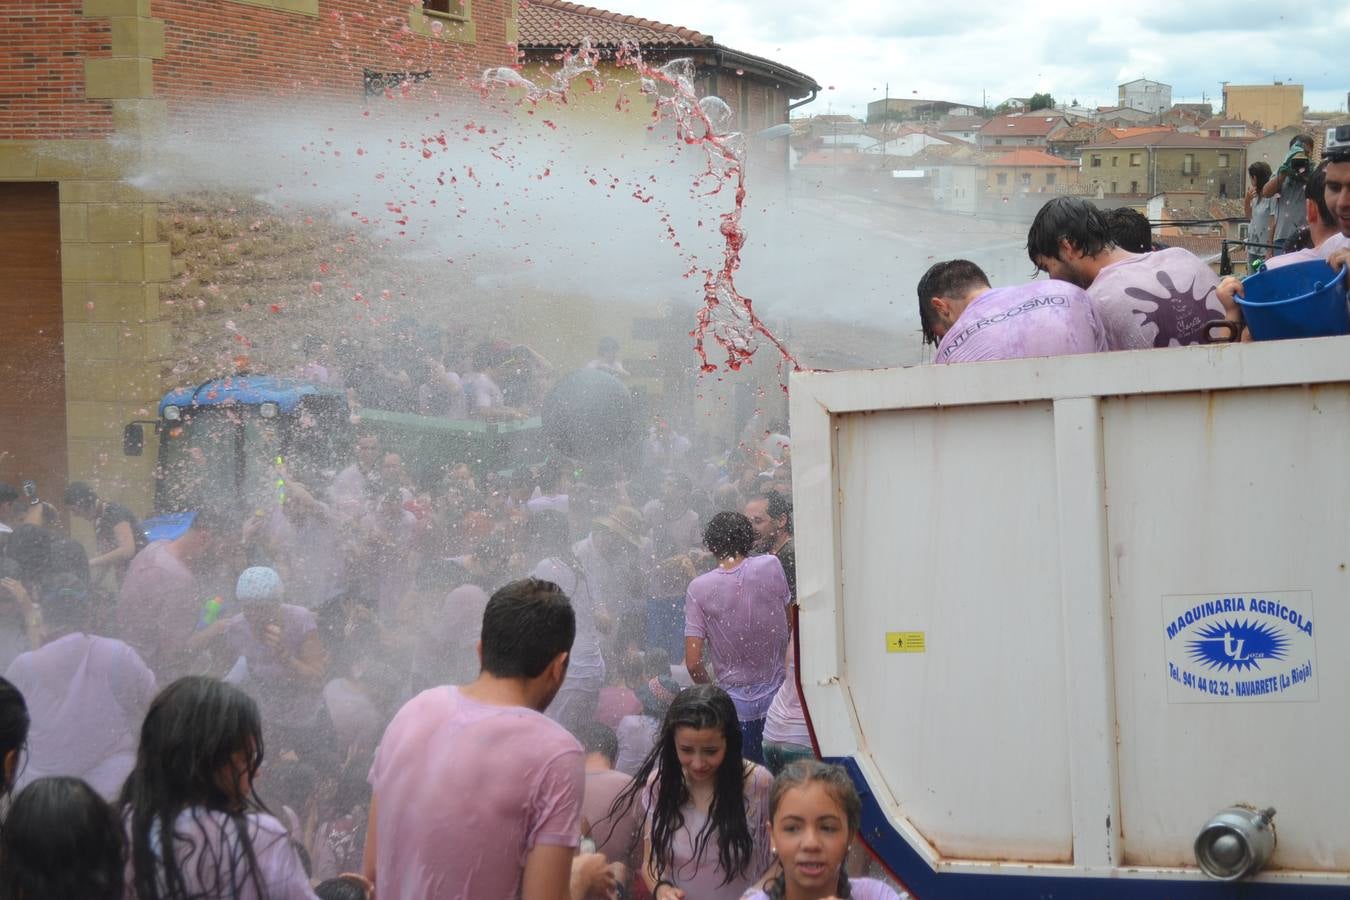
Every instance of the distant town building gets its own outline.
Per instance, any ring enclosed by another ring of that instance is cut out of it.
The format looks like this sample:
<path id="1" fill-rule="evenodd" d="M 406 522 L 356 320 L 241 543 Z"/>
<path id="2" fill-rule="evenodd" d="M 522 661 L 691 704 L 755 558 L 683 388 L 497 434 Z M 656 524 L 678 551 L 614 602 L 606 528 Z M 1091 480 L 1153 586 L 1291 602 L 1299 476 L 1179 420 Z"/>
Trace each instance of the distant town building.
<path id="1" fill-rule="evenodd" d="M 1141 78 L 1118 85 L 1118 103 L 1120 107 L 1134 109 L 1153 115 L 1160 115 L 1172 106 L 1172 86 L 1159 82 Z"/>
<path id="2" fill-rule="evenodd" d="M 998 116 L 983 125 L 977 134 L 979 147 L 987 151 L 1010 150 L 1019 147 L 1033 147 L 1046 148 L 1050 137 L 1059 131 L 1068 127 L 1067 120 L 1055 111 L 1038 112 L 1030 114 Z"/>
<path id="3" fill-rule="evenodd" d="M 906 118 L 934 120 L 945 115 L 972 115 L 977 111 L 975 107 L 957 102 L 911 98 L 887 98 L 871 102 L 867 106 L 867 119 L 869 123 L 884 121 L 888 119 Z"/>
<path id="4" fill-rule="evenodd" d="M 1304 113 L 1303 88 L 1302 84 L 1287 84 L 1276 82 L 1270 85 L 1224 85 L 1224 104 L 1223 115 L 1229 118 L 1240 119 L 1257 124 L 1268 130 L 1278 130 L 1287 126 L 1301 124 Z"/>
<path id="5" fill-rule="evenodd" d="M 1002 155 L 989 162 L 986 168 L 986 185 L 988 190 L 996 194 L 1029 193 L 1057 193 L 1072 192 L 1080 182 L 1078 163 L 1045 153 L 1041 149 L 1023 148 Z"/>
<path id="6" fill-rule="evenodd" d="M 988 120 L 979 116 L 963 116 L 949 115 L 941 120 L 937 126 L 938 133 L 945 136 L 952 137 L 970 143 L 976 143 L 979 130 L 985 125 Z"/>
<path id="7" fill-rule="evenodd" d="M 1107 196 L 1149 197 L 1161 192 L 1199 190 L 1211 198 L 1241 198 L 1245 186 L 1246 143 L 1238 140 L 1222 140 L 1168 131 L 1158 131 L 1107 142 L 1089 144 L 1082 147 L 1082 179 L 1085 186 L 1098 189 Z"/>
<path id="8" fill-rule="evenodd" d="M 1156 122 L 1157 115 L 1130 107 L 1118 106 L 1116 107 L 1098 107 L 1097 123 L 1106 126 L 1129 126 Z"/>

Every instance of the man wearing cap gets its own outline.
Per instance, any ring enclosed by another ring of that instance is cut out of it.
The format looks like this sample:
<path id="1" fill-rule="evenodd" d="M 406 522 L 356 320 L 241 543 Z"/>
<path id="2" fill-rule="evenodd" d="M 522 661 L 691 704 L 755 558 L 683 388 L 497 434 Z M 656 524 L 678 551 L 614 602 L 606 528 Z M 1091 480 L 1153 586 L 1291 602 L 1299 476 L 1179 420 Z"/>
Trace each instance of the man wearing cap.
<path id="1" fill-rule="evenodd" d="M 284 603 L 285 590 L 277 571 L 261 566 L 245 569 L 238 578 L 235 590 L 236 604 L 242 611 L 199 632 L 189 644 L 195 652 L 218 642 L 227 649 L 226 663 L 232 666 L 226 680 L 238 682 L 257 700 L 264 721 L 268 727 L 282 729 L 288 738 L 317 724 L 325 660 L 314 613 L 302 607 Z"/>

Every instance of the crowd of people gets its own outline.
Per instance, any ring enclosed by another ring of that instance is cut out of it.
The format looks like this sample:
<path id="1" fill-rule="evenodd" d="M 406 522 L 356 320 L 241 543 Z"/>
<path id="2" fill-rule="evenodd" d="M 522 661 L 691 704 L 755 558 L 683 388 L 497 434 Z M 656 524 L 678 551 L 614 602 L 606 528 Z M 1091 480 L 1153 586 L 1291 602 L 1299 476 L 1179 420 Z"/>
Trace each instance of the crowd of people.
<path id="1" fill-rule="evenodd" d="M 550 459 L 502 473 L 449 460 L 434 484 L 416 483 L 375 433 L 359 432 L 346 465 L 327 473 L 276 470 L 284 489 L 262 509 L 199 507 L 181 535 L 149 543 L 133 512 L 78 481 L 55 503 L 28 504 L 11 486 L 0 489 L 0 756 L 10 807 L 0 842 L 0 897 L 279 898 L 586 898 L 895 897 L 893 889 L 865 878 L 849 850 L 858 829 L 858 798 L 843 772 L 816 762 L 791 666 L 795 580 L 789 440 L 782 424 L 753 425 L 736 448 L 718 450 L 657 420 L 634 453 L 607 460 Z M 360 386 L 316 345 L 310 376 Z M 613 342 L 603 342 L 594 368 L 626 378 Z M 72 516 L 92 525 L 92 552 L 64 531 Z M 428 391 L 406 380 L 401 389 L 425 414 Z"/>
<path id="2" fill-rule="evenodd" d="M 1192 345 L 1233 338 L 1250 339 L 1237 298 L 1243 295 L 1241 280 L 1230 277 L 1221 280 L 1204 261 L 1182 248 L 1157 248 L 1144 216 L 1125 210 L 1103 211 L 1083 198 L 1064 197 L 1051 200 L 1039 211 L 1027 234 L 1030 263 L 1050 277 L 1015 286 L 994 288 L 983 271 L 969 260 L 945 260 L 930 267 L 918 283 L 918 304 L 925 342 L 936 346 L 936 363 L 1049 356 Z M 1274 175 L 1265 164 L 1252 164 L 1249 203 L 1258 245 L 1268 239 L 1274 253 L 1262 261 L 1266 269 L 1323 258 L 1338 270 L 1350 264 L 1350 147 L 1331 148 L 1316 165 L 1311 160 L 1313 141 L 1302 134 L 1291 141 L 1288 157 Z"/>

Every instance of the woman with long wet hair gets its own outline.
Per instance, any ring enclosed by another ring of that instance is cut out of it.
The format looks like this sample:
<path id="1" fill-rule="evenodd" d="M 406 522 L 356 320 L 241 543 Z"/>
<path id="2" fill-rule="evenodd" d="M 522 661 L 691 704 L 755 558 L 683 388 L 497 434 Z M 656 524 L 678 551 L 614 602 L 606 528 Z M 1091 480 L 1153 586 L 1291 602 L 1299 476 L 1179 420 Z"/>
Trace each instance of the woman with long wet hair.
<path id="1" fill-rule="evenodd" d="M 142 727 L 136 764 L 123 789 L 120 802 L 129 833 L 128 892 L 143 900 L 314 900 L 315 896 L 284 826 L 266 810 L 252 786 L 263 759 L 262 727 L 256 703 L 238 688 L 212 678 L 192 676 L 174 681 L 153 700 Z"/>
<path id="2" fill-rule="evenodd" d="M 716 685 L 697 685 L 679 693 L 665 715 L 658 740 L 637 773 L 633 787 L 618 797 L 607 820 L 617 822 L 636 800 L 644 811 L 642 875 L 655 900 L 734 900 L 760 881 L 769 866 L 768 797 L 773 779 L 766 769 L 743 758 L 736 708 L 727 693 Z"/>

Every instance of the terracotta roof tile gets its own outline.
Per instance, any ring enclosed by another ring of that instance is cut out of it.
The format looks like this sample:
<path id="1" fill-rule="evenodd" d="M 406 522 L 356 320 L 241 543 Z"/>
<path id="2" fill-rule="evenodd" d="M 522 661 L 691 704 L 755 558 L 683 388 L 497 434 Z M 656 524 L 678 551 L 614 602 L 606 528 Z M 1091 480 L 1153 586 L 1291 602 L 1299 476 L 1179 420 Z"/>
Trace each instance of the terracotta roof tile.
<path id="1" fill-rule="evenodd" d="M 1078 168 L 1077 162 L 1064 159 L 1033 148 L 1021 148 L 1000 156 L 988 164 L 992 167 L 1065 167 Z"/>
<path id="2" fill-rule="evenodd" d="M 1049 134 L 1063 123 L 1063 117 L 1057 113 L 1045 115 L 1038 112 L 1021 116 L 1002 116 L 992 119 L 979 129 L 981 134 L 992 136 L 1043 136 Z"/>
<path id="3" fill-rule="evenodd" d="M 575 46 L 588 39 L 596 46 L 615 46 L 627 40 L 642 46 L 677 46 L 699 47 L 713 45 L 713 37 L 692 29 L 561 0 L 522 0 L 518 16 L 519 46 Z"/>

